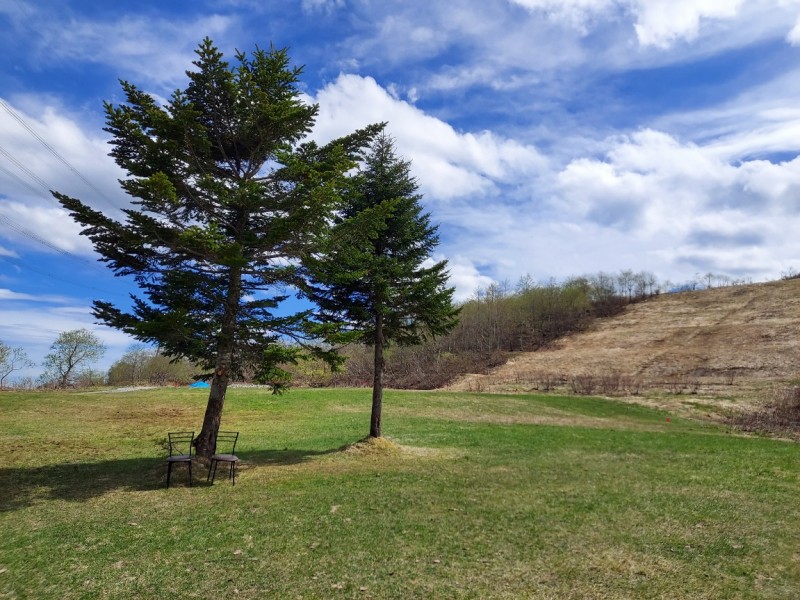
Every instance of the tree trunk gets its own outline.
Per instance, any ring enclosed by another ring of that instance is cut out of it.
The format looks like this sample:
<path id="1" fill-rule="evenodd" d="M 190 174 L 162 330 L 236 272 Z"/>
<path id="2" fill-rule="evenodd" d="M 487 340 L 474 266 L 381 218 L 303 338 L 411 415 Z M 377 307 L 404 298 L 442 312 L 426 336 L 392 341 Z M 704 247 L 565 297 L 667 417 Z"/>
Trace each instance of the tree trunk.
<path id="1" fill-rule="evenodd" d="M 230 375 L 230 370 L 235 342 L 236 321 L 238 313 L 241 290 L 241 268 L 231 268 L 229 286 L 225 309 L 220 330 L 217 341 L 217 350 L 216 363 L 202 428 L 194 443 L 197 456 L 209 458 L 214 454 L 217 436 L 221 422 L 221 417 Z"/>
<path id="2" fill-rule="evenodd" d="M 218 367 L 215 371 L 211 384 L 210 392 L 201 431 L 195 439 L 196 452 L 197 456 L 208 458 L 214 455 L 217 435 L 220 427 L 222 411 L 229 378 L 226 369 Z"/>
<path id="3" fill-rule="evenodd" d="M 376 320 L 374 356 L 373 390 L 372 397 L 372 408 L 369 437 L 379 438 L 381 436 L 382 393 L 383 389 L 382 377 L 384 364 L 383 351 L 383 317 L 379 310 Z"/>

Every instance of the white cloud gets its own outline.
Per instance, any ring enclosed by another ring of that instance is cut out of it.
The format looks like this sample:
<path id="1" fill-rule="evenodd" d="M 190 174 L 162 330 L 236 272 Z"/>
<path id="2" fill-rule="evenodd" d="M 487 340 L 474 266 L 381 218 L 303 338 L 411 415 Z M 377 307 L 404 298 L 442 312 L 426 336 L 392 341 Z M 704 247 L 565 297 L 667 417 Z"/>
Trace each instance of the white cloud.
<path id="1" fill-rule="evenodd" d="M 462 255 L 457 255 L 449 259 L 448 264 L 448 269 L 450 274 L 449 285 L 455 288 L 454 300 L 457 302 L 462 302 L 472 297 L 478 289 L 483 289 L 489 286 L 494 281 L 491 277 L 481 274 L 471 258 L 466 257 Z"/>
<path id="2" fill-rule="evenodd" d="M 31 29 L 31 36 L 42 60 L 60 60 L 105 64 L 123 72 L 126 79 L 134 75 L 139 82 L 145 81 L 165 86 L 170 92 L 177 82 L 185 80 L 185 70 L 196 57 L 193 52 L 199 41 L 208 36 L 216 41 L 230 33 L 237 25 L 238 18 L 218 14 L 209 14 L 190 19 L 173 19 L 129 14 L 115 20 L 105 21 L 74 17 L 68 23 L 54 19 L 51 11 L 40 8 L 21 25 Z"/>
<path id="3" fill-rule="evenodd" d="M 37 365 L 41 364 L 51 345 L 61 332 L 85 328 L 95 334 L 108 348 L 106 355 L 94 368 L 104 370 L 110 366 L 134 340 L 122 332 L 96 324 L 88 308 L 83 306 L 65 306 L 45 307 L 41 306 L 10 308 L 6 303 L 0 306 L 0 339 L 10 347 L 23 347 L 26 353 Z M 35 376 L 42 370 L 35 368 L 23 374 Z"/>
<path id="4" fill-rule="evenodd" d="M 509 0 L 513 3 L 517 4 L 531 11 L 539 11 L 548 15 L 551 19 L 562 22 L 578 29 L 583 33 L 587 32 L 588 23 L 594 18 L 604 13 L 611 13 L 618 8 L 619 0 Z"/>
<path id="5" fill-rule="evenodd" d="M 730 20 L 737 16 L 743 0 L 633 0 L 631 9 L 637 16 L 635 28 L 639 42 L 645 46 L 651 45 L 666 49 L 679 40 L 692 40 L 697 38 L 702 20 Z"/>
<path id="6" fill-rule="evenodd" d="M 669 48 L 679 41 L 692 41 L 698 37 L 703 26 L 733 21 L 740 13 L 745 0 L 509 0 L 515 4 L 522 6 L 533 12 L 542 12 L 552 19 L 570 25 L 585 34 L 600 23 L 631 19 L 640 46 L 652 46 L 663 49 Z M 787 2 L 764 2 L 763 10 L 784 6 Z M 748 4 L 763 4 L 757 0 L 750 0 Z"/>
<path id="7" fill-rule="evenodd" d="M 800 138 L 791 127 L 784 131 L 794 114 L 765 111 L 764 126 L 749 132 L 743 129 L 701 142 L 687 141 L 651 127 L 573 148 L 573 158 L 562 168 L 548 162 L 534 148 L 493 134 L 461 132 L 390 94 L 370 78 L 344 74 L 316 95 L 322 110 L 315 136 L 326 140 L 372 122 L 387 120 L 402 155 L 413 160 L 412 168 L 445 235 L 439 250 L 451 258 L 452 282 L 462 300 L 494 279 L 516 278 L 532 270 L 537 278 L 628 268 L 649 269 L 663 277 L 682 281 L 701 269 L 757 277 L 777 276 L 776 266 L 790 260 L 798 245 L 788 234 L 800 225 L 800 159 L 779 163 L 750 159 L 748 153 L 758 149 L 792 149 Z M 601 158 L 580 152 L 604 146 Z"/>
<path id="8" fill-rule="evenodd" d="M 787 35 L 787 42 L 794 46 L 800 45 L 800 19 L 799 17 L 794 26 L 791 30 Z"/>
<path id="9" fill-rule="evenodd" d="M 396 140 L 399 153 L 412 161 L 412 172 L 419 182 L 422 191 L 431 201 L 444 200 L 488 193 L 500 183 L 511 183 L 540 171 L 546 166 L 546 160 L 534 147 L 500 137 L 488 131 L 476 133 L 458 131 L 445 122 L 431 116 L 409 103 L 394 97 L 372 78 L 341 74 L 337 80 L 320 91 L 314 100 L 321 105 L 320 115 L 315 128 L 315 137 L 328 140 L 374 122 L 388 121 L 388 131 Z"/>
<path id="10" fill-rule="evenodd" d="M 2 213 L 14 222 L 33 234 L 49 243 L 49 246 L 43 245 L 34 238 L 16 229 L 5 228 L 1 231 L 6 238 L 22 245 L 46 252 L 54 252 L 53 248 L 75 254 L 86 256 L 91 256 L 93 252 L 91 242 L 86 238 L 80 235 L 81 226 L 76 223 L 65 210 L 58 208 L 53 208 L 0 200 L 0 209 Z"/>
<path id="11" fill-rule="evenodd" d="M 345 6 L 345 0 L 301 0 L 301 6 L 304 12 L 312 14 L 320 12 L 325 13 L 331 13 Z"/>
<path id="12" fill-rule="evenodd" d="M 0 288 L 0 300 L 17 301 L 27 301 L 51 303 L 62 303 L 69 302 L 69 299 L 63 296 L 42 295 L 37 295 L 15 292 L 12 290 L 5 288 Z"/>
<path id="13" fill-rule="evenodd" d="M 630 241 L 641 240 L 658 252 L 667 269 L 693 268 L 734 273 L 747 273 L 762 277 L 777 276 L 776 264 L 790 260 L 798 245 L 794 233 L 800 226 L 800 158 L 778 163 L 761 160 L 724 160 L 715 146 L 681 142 L 663 132 L 644 130 L 630 136 L 611 139 L 604 160 L 577 158 L 558 174 L 558 186 L 552 201 L 562 214 L 578 223 L 589 222 L 603 229 L 626 233 Z M 605 248 L 603 253 L 610 257 L 614 250 Z M 657 245 L 648 240 L 660 240 Z"/>

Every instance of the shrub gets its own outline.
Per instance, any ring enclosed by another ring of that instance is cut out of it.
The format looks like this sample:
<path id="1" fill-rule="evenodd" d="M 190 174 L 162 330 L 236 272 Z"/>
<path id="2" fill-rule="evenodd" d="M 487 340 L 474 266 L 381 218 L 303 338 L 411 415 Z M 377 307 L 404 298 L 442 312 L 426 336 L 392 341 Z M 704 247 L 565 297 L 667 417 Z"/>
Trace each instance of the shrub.
<path id="1" fill-rule="evenodd" d="M 776 390 L 771 401 L 760 409 L 746 414 L 734 416 L 731 420 L 731 424 L 747 431 L 764 432 L 778 434 L 789 434 L 800 436 L 800 386 L 795 385 Z"/>

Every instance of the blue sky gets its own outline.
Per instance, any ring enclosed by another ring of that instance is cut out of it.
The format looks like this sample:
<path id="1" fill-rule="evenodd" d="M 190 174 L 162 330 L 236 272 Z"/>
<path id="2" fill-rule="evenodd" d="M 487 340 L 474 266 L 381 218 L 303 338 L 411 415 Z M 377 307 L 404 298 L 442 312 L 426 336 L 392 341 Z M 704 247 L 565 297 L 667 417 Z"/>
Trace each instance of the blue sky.
<path id="1" fill-rule="evenodd" d="M 106 368 L 133 340 L 93 322 L 89 307 L 95 298 L 125 302 L 131 284 L 110 275 L 46 190 L 61 190 L 113 215 L 128 203 L 115 181 L 123 175 L 108 156 L 101 102 L 120 100 L 119 79 L 129 80 L 160 98 L 183 86 L 198 41 L 209 35 L 226 54 L 271 44 L 289 47 L 293 62 L 304 65 L 303 89 L 310 102 L 320 103 L 320 115 L 313 136 L 322 142 L 372 122 L 387 121 L 400 153 L 410 160 L 427 208 L 441 227 L 438 257 L 448 258 L 458 298 L 467 298 L 480 286 L 529 274 L 538 279 L 626 269 L 653 271 L 660 279 L 681 282 L 708 271 L 736 278 L 773 279 L 800 264 L 800 0 L 403 0 L 321 0 L 119 1 L 111 2 L 6 0 L 0 3 L 0 195 L 0 341 L 23 348 L 38 363 L 60 331 L 87 326 L 109 345 Z"/>

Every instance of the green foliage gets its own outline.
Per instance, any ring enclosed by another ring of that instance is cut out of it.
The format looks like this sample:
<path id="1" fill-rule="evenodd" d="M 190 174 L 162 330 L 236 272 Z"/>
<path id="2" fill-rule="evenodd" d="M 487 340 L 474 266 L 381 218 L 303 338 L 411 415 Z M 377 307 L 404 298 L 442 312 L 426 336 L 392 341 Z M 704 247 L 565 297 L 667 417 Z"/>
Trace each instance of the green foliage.
<path id="1" fill-rule="evenodd" d="M 328 333 L 327 339 L 335 344 L 356 341 L 374 347 L 373 376 L 373 408 L 370 436 L 380 437 L 383 355 L 384 347 L 394 343 L 405 346 L 417 344 L 451 330 L 456 324 L 458 311 L 452 304 L 453 289 L 447 286 L 446 260 L 433 264 L 430 254 L 439 242 L 435 227 L 430 225 L 430 216 L 422 211 L 416 183 L 410 174 L 410 164 L 396 156 L 392 140 L 384 134 L 374 141 L 364 159 L 361 171 L 353 179 L 337 222 L 327 239 L 322 253 L 308 256 L 304 262 L 311 282 L 305 286 L 306 293 L 319 307 L 317 317 L 323 325 L 334 325 L 339 329 Z"/>
<path id="2" fill-rule="evenodd" d="M 118 106 L 106 102 L 106 131 L 111 134 L 112 155 L 129 176 L 120 185 L 134 200 L 123 224 L 76 200 L 58 193 L 54 194 L 80 224 L 106 263 L 119 275 L 132 276 L 142 293 L 134 297 L 131 311 L 104 301 L 94 302 L 94 316 L 142 341 L 156 344 L 170 357 L 187 359 L 226 378 L 239 376 L 246 371 L 281 386 L 286 376 L 276 365 L 294 359 L 293 350 L 281 342 L 287 338 L 303 344 L 314 337 L 307 314 L 279 316 L 275 310 L 287 296 L 286 288 L 298 283 L 297 263 L 327 223 L 359 149 L 381 128 L 374 126 L 322 146 L 304 139 L 312 128 L 319 107 L 305 103 L 298 88 L 301 68 L 291 67 L 286 49 L 254 50 L 251 55 L 238 52 L 231 66 L 208 38 L 200 44 L 186 90 L 177 90 L 164 106 L 130 82 L 121 82 L 126 101 Z"/>
<path id="3" fill-rule="evenodd" d="M 134 385 L 166 385 L 172 383 L 186 384 L 191 382 L 193 378 L 199 371 L 199 367 L 184 359 L 172 359 L 162 354 L 155 349 L 144 345 L 134 345 L 127 350 L 124 355 L 110 367 L 108 374 L 108 383 L 115 386 Z"/>
<path id="4" fill-rule="evenodd" d="M 342 334 L 336 341 L 357 341 L 371 346 L 395 343 L 402 345 L 418 344 L 428 338 L 446 333 L 455 325 L 457 313 L 452 304 L 453 289 L 447 286 L 447 261 L 433 263 L 429 257 L 439 241 L 436 228 L 430 224 L 430 215 L 422 212 L 416 183 L 410 174 L 410 164 L 396 156 L 392 140 L 383 134 L 372 145 L 363 162 L 361 170 L 353 179 L 345 204 L 321 254 L 310 257 L 306 261 L 313 283 L 306 288 L 309 296 L 320 306 L 319 317 L 322 322 L 341 324 Z"/>
<path id="5" fill-rule="evenodd" d="M 62 388 L 70 384 L 79 367 L 89 368 L 105 354 L 106 348 L 99 338 L 87 329 L 79 329 L 61 332 L 50 348 L 50 352 L 45 357 L 43 365 L 45 370 L 42 380 Z"/>

